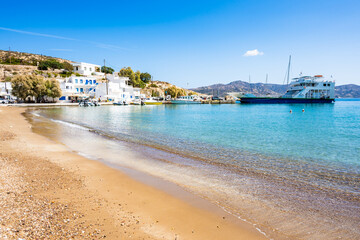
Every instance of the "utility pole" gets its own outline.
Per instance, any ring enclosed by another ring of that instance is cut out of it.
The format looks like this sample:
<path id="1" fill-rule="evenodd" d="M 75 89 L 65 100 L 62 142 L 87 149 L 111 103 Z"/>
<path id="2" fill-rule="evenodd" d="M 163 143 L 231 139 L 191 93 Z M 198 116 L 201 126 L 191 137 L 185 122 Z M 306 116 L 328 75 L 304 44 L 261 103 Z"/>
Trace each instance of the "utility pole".
<path id="1" fill-rule="evenodd" d="M 104 60 L 104 73 L 106 84 L 106 88 L 107 100 L 108 98 L 108 81 L 106 77 L 106 72 L 105 59 Z"/>
<path id="2" fill-rule="evenodd" d="M 9 56 L 10 66 L 11 64 L 11 55 L 10 50 L 11 52 L 10 45 L 9 47 Z"/>

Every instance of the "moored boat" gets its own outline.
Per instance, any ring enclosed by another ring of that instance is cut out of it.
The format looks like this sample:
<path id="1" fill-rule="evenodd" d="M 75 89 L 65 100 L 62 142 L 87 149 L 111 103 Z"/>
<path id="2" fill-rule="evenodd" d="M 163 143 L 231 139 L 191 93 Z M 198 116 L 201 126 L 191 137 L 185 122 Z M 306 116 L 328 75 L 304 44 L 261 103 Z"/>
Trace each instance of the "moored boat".
<path id="1" fill-rule="evenodd" d="M 143 101 L 144 105 L 161 105 L 162 103 L 162 101 L 160 101 L 152 97 L 148 98 L 147 98 Z"/>
<path id="2" fill-rule="evenodd" d="M 201 104 L 201 102 L 196 95 L 193 95 L 189 96 L 180 96 L 180 97 L 170 101 L 172 102 L 170 103 L 175 104 Z"/>

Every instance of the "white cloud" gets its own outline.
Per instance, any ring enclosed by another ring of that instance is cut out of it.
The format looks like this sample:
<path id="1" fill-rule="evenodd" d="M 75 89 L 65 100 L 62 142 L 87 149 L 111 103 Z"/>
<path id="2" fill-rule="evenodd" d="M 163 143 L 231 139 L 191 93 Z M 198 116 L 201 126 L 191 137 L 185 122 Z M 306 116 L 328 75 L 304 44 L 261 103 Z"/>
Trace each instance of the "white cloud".
<path id="1" fill-rule="evenodd" d="M 255 50 L 248 50 L 243 56 L 247 57 L 252 56 L 256 56 L 263 55 L 264 53 L 257 50 L 259 49 L 253 49 Z"/>

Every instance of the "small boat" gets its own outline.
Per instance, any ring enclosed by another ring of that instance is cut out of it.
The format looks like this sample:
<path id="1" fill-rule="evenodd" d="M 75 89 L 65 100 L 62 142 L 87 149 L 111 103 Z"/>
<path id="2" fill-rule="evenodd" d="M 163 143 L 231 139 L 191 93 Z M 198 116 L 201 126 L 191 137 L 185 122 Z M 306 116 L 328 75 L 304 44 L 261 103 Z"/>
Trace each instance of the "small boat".
<path id="1" fill-rule="evenodd" d="M 182 96 L 173 100 L 171 100 L 171 103 L 174 104 L 200 104 L 202 103 L 200 99 L 195 95 L 190 95 L 192 96 Z"/>
<path id="2" fill-rule="evenodd" d="M 113 105 L 123 105 L 123 101 L 117 101 L 119 102 L 114 102 Z"/>
<path id="3" fill-rule="evenodd" d="M 142 101 L 139 99 L 137 99 L 133 101 L 132 104 L 135 105 L 144 105 Z"/>
<path id="4" fill-rule="evenodd" d="M 101 104 L 97 101 L 95 101 L 93 102 L 94 106 L 101 106 Z"/>
<path id="5" fill-rule="evenodd" d="M 160 101 L 152 97 L 148 98 L 147 98 L 143 101 L 141 101 L 145 104 L 143 105 L 161 105 L 162 103 L 162 101 Z"/>
<path id="6" fill-rule="evenodd" d="M 129 105 L 129 103 L 125 100 L 121 99 L 123 100 L 118 100 L 113 103 L 113 105 Z"/>

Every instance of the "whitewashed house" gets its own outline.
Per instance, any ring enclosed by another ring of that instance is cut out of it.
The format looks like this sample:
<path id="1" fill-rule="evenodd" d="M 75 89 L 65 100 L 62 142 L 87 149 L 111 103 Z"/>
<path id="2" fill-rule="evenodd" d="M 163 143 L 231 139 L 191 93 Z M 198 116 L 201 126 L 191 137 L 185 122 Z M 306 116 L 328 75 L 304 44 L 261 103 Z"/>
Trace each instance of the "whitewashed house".
<path id="1" fill-rule="evenodd" d="M 113 73 L 115 74 L 107 74 L 106 77 L 108 83 L 104 82 L 98 84 L 97 89 L 95 93 L 95 97 L 98 99 L 104 100 L 119 101 L 125 101 L 130 102 L 139 97 L 140 97 L 140 88 L 134 88 L 133 86 L 129 86 L 128 84 L 129 78 L 127 77 L 119 77 L 117 73 Z"/>
<path id="2" fill-rule="evenodd" d="M 98 85 L 98 81 L 96 77 L 83 77 L 71 76 L 71 77 L 63 79 L 58 79 L 62 91 L 62 95 L 59 99 L 59 101 L 71 102 L 72 101 L 77 101 L 84 98 L 94 97 L 97 90 L 96 89 Z"/>
<path id="3" fill-rule="evenodd" d="M 12 87 L 11 82 L 0 82 L 0 98 L 6 99 L 15 98 L 15 97 L 11 95 Z"/>
<path id="4" fill-rule="evenodd" d="M 74 68 L 73 71 L 76 73 L 86 76 L 92 76 L 96 75 L 98 76 L 102 76 L 105 74 L 100 72 L 101 70 L 101 66 L 99 65 L 87 63 L 81 62 L 72 63 L 72 64 Z"/>

